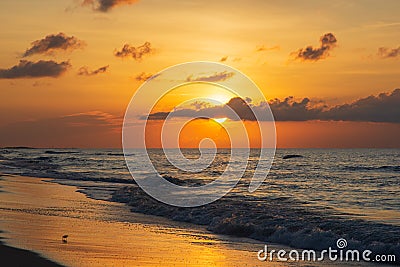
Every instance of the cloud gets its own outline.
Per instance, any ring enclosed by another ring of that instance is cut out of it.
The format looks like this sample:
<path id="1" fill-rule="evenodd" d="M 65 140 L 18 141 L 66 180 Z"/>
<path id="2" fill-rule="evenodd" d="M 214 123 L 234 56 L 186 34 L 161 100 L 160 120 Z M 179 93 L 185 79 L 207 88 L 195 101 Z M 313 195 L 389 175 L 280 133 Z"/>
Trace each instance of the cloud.
<path id="1" fill-rule="evenodd" d="M 256 121 L 256 118 L 252 110 L 247 102 L 243 99 L 239 97 L 237 97 L 230 99 L 230 101 L 224 106 L 229 107 L 238 115 L 238 117 L 242 120 Z"/>
<path id="2" fill-rule="evenodd" d="M 222 71 L 224 72 L 217 73 L 217 72 L 211 75 L 207 76 L 192 77 L 194 76 L 192 75 L 191 75 L 186 78 L 186 82 L 193 82 L 200 81 L 209 82 L 213 82 L 224 81 L 230 78 L 235 74 L 232 72 Z"/>
<path id="3" fill-rule="evenodd" d="M 313 46 L 308 46 L 305 48 L 300 49 L 297 51 L 292 53 L 293 56 L 294 54 L 295 59 L 298 59 L 304 61 L 317 61 L 325 58 L 329 56 L 329 52 L 334 48 L 335 48 L 337 44 L 337 40 L 335 36 L 331 33 L 327 33 L 320 37 L 320 46 L 316 48 L 312 47 Z"/>
<path id="4" fill-rule="evenodd" d="M 142 82 L 146 81 L 151 78 L 153 77 L 154 78 L 152 74 L 143 72 L 139 73 L 139 74 L 135 76 L 135 80 L 138 81 Z"/>
<path id="5" fill-rule="evenodd" d="M 85 43 L 73 36 L 68 36 L 62 33 L 55 34 L 49 35 L 42 39 L 35 41 L 31 43 L 31 47 L 24 52 L 23 57 L 31 56 L 37 54 L 47 54 L 52 53 L 57 50 L 62 50 L 66 51 L 73 50 L 84 47 Z"/>
<path id="6" fill-rule="evenodd" d="M 126 57 L 132 57 L 134 60 L 139 61 L 146 55 L 154 52 L 154 48 L 151 47 L 151 43 L 146 41 L 143 45 L 135 47 L 128 44 L 127 45 L 126 43 L 120 51 L 115 51 L 114 54 L 117 57 L 125 58 Z"/>
<path id="7" fill-rule="evenodd" d="M 205 101 L 201 101 L 197 100 L 197 101 L 191 103 L 188 105 L 196 110 L 199 110 L 212 107 L 213 106 L 209 103 Z"/>
<path id="8" fill-rule="evenodd" d="M 362 98 L 350 104 L 345 104 L 334 107 L 330 109 L 322 114 L 323 118 L 329 120 L 359 121 L 384 122 L 400 123 L 400 89 L 396 89 L 390 93 L 382 93 L 377 96 L 371 96 L 364 98 Z"/>
<path id="9" fill-rule="evenodd" d="M 258 52 L 269 51 L 276 50 L 280 50 L 280 46 L 278 45 L 273 46 L 271 47 L 267 47 L 263 45 L 258 47 L 257 47 L 256 51 Z"/>
<path id="10" fill-rule="evenodd" d="M 82 4 L 80 5 L 85 6 L 91 6 L 93 9 L 94 10 L 102 12 L 107 12 L 114 8 L 115 7 L 125 5 L 131 5 L 139 1 L 137 0 L 83 0 Z"/>
<path id="11" fill-rule="evenodd" d="M 111 126 L 118 127 L 121 123 L 121 118 L 116 117 L 108 113 L 100 111 L 90 111 L 88 112 L 78 113 L 62 116 L 56 120 L 61 121 L 66 125 L 74 127 L 78 127 L 93 126 L 93 125 L 107 127 Z"/>
<path id="12" fill-rule="evenodd" d="M 108 147 L 112 146 L 116 147 L 120 146 L 120 135 L 119 130 L 122 123 L 122 117 L 118 117 L 114 115 L 100 111 L 93 111 L 89 112 L 79 113 L 62 116 L 46 118 L 29 121 L 22 121 L 0 126 L 0 139 L 3 143 L 9 145 L 21 145 L 45 147 L 59 146 L 76 147 L 84 147 L 88 146 L 99 147 Z"/>
<path id="13" fill-rule="evenodd" d="M 361 99 L 349 104 L 344 104 L 332 107 L 319 103 L 319 105 L 314 105 L 308 97 L 297 101 L 292 97 L 288 97 L 282 100 L 274 99 L 268 103 L 276 121 L 307 121 L 311 120 L 334 121 L 352 121 L 375 122 L 400 123 L 400 89 L 397 89 L 390 93 L 382 93 L 377 96 L 371 96 Z M 235 120 L 229 111 L 229 107 L 234 110 L 241 120 L 254 121 L 256 120 L 252 109 L 259 114 L 266 114 L 268 107 L 265 101 L 254 106 L 249 99 L 245 100 L 238 97 L 231 99 L 227 104 L 214 106 L 200 106 L 200 109 L 186 108 L 173 110 L 171 116 L 176 117 L 226 117 Z M 157 112 L 147 116 L 151 120 L 163 120 L 168 116 L 169 112 Z M 258 120 L 265 121 L 269 120 L 268 116 L 263 116 Z M 146 120 L 146 116 L 141 118 Z"/>
<path id="14" fill-rule="evenodd" d="M 381 47 L 379 48 L 378 49 L 378 53 L 377 53 L 379 57 L 386 59 L 387 58 L 395 58 L 399 56 L 400 56 L 400 47 L 391 49 L 392 48 Z"/>
<path id="15" fill-rule="evenodd" d="M 39 87 L 50 86 L 51 84 L 51 83 L 39 81 L 36 81 L 32 83 L 32 86 L 35 87 Z"/>
<path id="16" fill-rule="evenodd" d="M 67 71 L 71 67 L 70 63 L 66 61 L 59 63 L 51 60 L 49 61 L 45 61 L 41 60 L 37 62 L 35 62 L 24 60 L 20 60 L 19 64 L 10 68 L 6 69 L 0 69 L 0 79 L 5 79 L 28 78 L 51 77 L 57 77 L 61 75 Z"/>
<path id="17" fill-rule="evenodd" d="M 88 70 L 90 69 L 86 66 L 81 67 L 78 71 L 78 75 L 91 76 L 99 74 L 104 73 L 108 70 L 109 66 L 109 65 L 98 68 L 99 69 L 94 70 Z"/>
<path id="18" fill-rule="evenodd" d="M 212 106 L 208 103 L 201 102 L 197 101 L 197 102 L 191 104 L 190 107 L 180 109 L 176 109 L 172 112 L 171 117 L 201 117 L 205 118 L 222 117 L 226 117 L 236 121 L 237 117 L 232 115 L 232 110 L 236 113 L 241 120 L 255 121 L 255 116 L 249 105 L 246 101 L 239 97 L 232 98 L 228 103 L 222 105 Z M 171 112 L 158 112 L 150 114 L 149 116 L 142 116 L 141 119 L 156 120 L 164 120 L 170 113 Z"/>
<path id="19" fill-rule="evenodd" d="M 377 96 L 370 96 L 359 99 L 351 103 L 339 105 L 333 107 L 329 107 L 326 105 L 312 106 L 310 99 L 305 98 L 298 102 L 294 101 L 292 97 L 286 98 L 284 101 L 274 100 L 269 103 L 276 120 L 281 121 L 300 121 L 313 120 L 336 121 L 354 121 L 377 122 L 400 123 L 400 89 L 396 89 L 390 93 L 382 93 Z"/>

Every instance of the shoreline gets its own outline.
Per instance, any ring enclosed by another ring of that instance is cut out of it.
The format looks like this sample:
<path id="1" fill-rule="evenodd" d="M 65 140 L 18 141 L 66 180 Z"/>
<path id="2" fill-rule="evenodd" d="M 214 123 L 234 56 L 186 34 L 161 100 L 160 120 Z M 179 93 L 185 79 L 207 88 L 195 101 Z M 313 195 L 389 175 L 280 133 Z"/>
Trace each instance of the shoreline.
<path id="1" fill-rule="evenodd" d="M 33 266 L 54 267 L 64 267 L 60 264 L 42 256 L 42 255 L 36 252 L 29 250 L 19 248 L 6 245 L 4 242 L 3 232 L 0 228 L 0 259 L 7 259 L 7 266 L 14 267 L 12 266 L 25 267 Z M 5 174 L 0 174 L 0 181 L 6 176 L 12 176 Z M 2 187 L 0 187 L 0 194 L 4 192 Z"/>
<path id="2" fill-rule="evenodd" d="M 250 243 L 247 244 L 248 249 L 243 249 L 242 245 L 249 241 L 244 239 L 225 237 L 197 230 L 186 229 L 182 227 L 173 228 L 163 225 L 163 219 L 153 216 L 134 214 L 125 204 L 94 200 L 77 191 L 77 187 L 57 184 L 46 178 L 36 178 L 20 176 L 3 176 L 0 182 L 1 189 L 0 226 L 5 245 L 27 250 L 34 255 L 37 253 L 50 261 L 54 261 L 67 266 L 152 266 L 160 264 L 164 266 L 247 266 L 265 266 L 265 262 L 258 261 L 256 252 L 264 246 Z M 69 234 L 68 243 L 63 244 L 60 237 L 64 234 Z M 268 262 L 272 266 L 287 266 L 286 264 L 278 262 Z M 122 222 L 117 220 L 120 216 L 128 222 Z M 146 219 L 150 223 L 143 223 Z"/>
<path id="3" fill-rule="evenodd" d="M 15 266 L 22 267 L 37 266 L 48 267 L 63 267 L 63 265 L 52 261 L 46 258 L 35 252 L 5 245 L 0 241 L 0 259 L 6 259 L 7 266 L 11 267 Z"/>
<path id="4" fill-rule="evenodd" d="M 0 175 L 0 235 L 6 245 L 25 250 L 29 254 L 27 259 L 34 259 L 36 254 L 46 263 L 56 265 L 37 265 L 45 266 L 183 266 L 311 266 L 342 266 L 340 262 L 323 261 L 319 262 L 299 261 L 293 262 L 273 261 L 260 262 L 257 258 L 257 253 L 266 243 L 244 237 L 236 237 L 212 233 L 202 226 L 184 222 L 175 221 L 162 217 L 133 212 L 127 204 L 91 199 L 76 186 L 59 184 L 54 179 L 11 175 Z M 293 248 L 287 246 L 268 242 L 269 251 L 284 249 L 288 251 Z M 364 262 L 351 262 L 346 266 L 372 266 Z M 65 234 L 69 235 L 67 243 L 63 243 L 61 237 Z"/>

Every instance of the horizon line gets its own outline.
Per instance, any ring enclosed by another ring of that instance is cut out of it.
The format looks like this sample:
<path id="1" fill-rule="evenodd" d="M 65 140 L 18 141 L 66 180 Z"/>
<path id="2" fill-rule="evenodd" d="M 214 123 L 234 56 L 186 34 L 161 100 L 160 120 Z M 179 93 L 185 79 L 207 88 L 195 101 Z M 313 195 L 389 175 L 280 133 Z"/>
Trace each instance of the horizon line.
<path id="1" fill-rule="evenodd" d="M 88 149 L 86 150 L 95 149 L 116 149 L 123 150 L 123 147 L 61 147 L 63 146 L 57 147 L 45 147 L 36 146 L 38 147 L 32 146 L 4 146 L 0 148 L 1 149 L 38 149 Z M 400 149 L 400 145 L 399 147 L 276 147 L 275 149 L 332 149 Z M 169 148 L 157 147 L 142 148 L 136 147 L 131 148 L 125 148 L 128 149 L 199 149 L 199 147 L 184 147 L 180 148 L 178 147 L 174 148 L 170 147 Z M 219 147 L 216 149 L 261 149 L 260 147 L 237 147 L 233 148 L 229 147 Z M 263 147 L 262 149 L 269 149 L 273 149 L 269 147 Z M 211 148 L 204 148 L 207 149 L 213 149 Z"/>

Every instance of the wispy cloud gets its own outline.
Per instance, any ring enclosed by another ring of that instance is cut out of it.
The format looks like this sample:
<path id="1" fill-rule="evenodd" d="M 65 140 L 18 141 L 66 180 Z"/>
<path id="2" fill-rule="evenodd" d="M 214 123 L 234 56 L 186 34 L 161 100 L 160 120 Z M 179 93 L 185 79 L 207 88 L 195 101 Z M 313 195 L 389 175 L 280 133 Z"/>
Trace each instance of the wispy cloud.
<path id="1" fill-rule="evenodd" d="M 66 61 L 59 63 L 51 60 L 47 61 L 42 60 L 35 62 L 24 60 L 20 60 L 19 64 L 7 69 L 0 69 L 0 79 L 5 79 L 28 78 L 51 77 L 57 77 L 61 75 L 67 71 L 71 67 L 70 62 Z"/>
<path id="2" fill-rule="evenodd" d="M 278 45 L 273 46 L 269 47 L 262 45 L 260 47 L 259 45 L 256 49 L 257 52 L 270 51 L 276 50 L 280 50 L 280 46 Z"/>
<path id="3" fill-rule="evenodd" d="M 333 33 L 327 33 L 320 37 L 320 46 L 318 47 L 307 46 L 307 47 L 299 49 L 298 51 L 291 53 L 294 57 L 294 59 L 297 59 L 303 61 L 317 61 L 323 59 L 324 59 L 329 56 L 329 52 L 334 48 L 335 48 L 337 44 L 337 40 Z"/>
<path id="4" fill-rule="evenodd" d="M 37 40 L 31 43 L 31 47 L 24 52 L 23 57 L 31 56 L 37 54 L 50 54 L 56 51 L 69 51 L 80 48 L 84 47 L 85 43 L 77 38 L 73 36 L 68 36 L 62 32 L 57 34 L 52 34 L 45 37 L 43 39 Z"/>
<path id="5" fill-rule="evenodd" d="M 140 73 L 135 76 L 135 80 L 142 82 L 152 79 L 153 79 L 161 75 L 162 74 L 156 74 L 154 75 L 150 73 L 140 72 L 142 73 Z"/>
<path id="6" fill-rule="evenodd" d="M 105 112 L 99 111 L 88 111 L 90 112 L 85 112 L 66 115 L 62 117 L 58 118 L 58 121 L 63 121 L 66 125 L 73 126 L 80 126 L 78 127 L 87 126 L 92 126 L 94 125 L 107 127 L 112 126 L 116 127 L 120 125 L 122 121 L 121 119 L 111 114 Z"/>
<path id="7" fill-rule="evenodd" d="M 143 56 L 153 53 L 155 51 L 152 47 L 150 42 L 145 42 L 143 45 L 135 47 L 128 44 L 125 44 L 120 51 L 115 51 L 114 54 L 117 57 L 125 58 L 126 57 L 132 57 L 134 60 L 139 61 L 143 58 Z"/>
<path id="8" fill-rule="evenodd" d="M 103 12 L 107 12 L 114 8 L 115 7 L 125 5 L 131 5 L 139 1 L 137 0 L 83 0 L 81 4 L 83 6 L 88 6 L 92 7 L 93 10 Z"/>
<path id="9" fill-rule="evenodd" d="M 369 28 L 379 28 L 394 27 L 398 27 L 400 26 L 400 22 L 389 22 L 381 21 L 379 22 L 365 25 L 364 27 Z"/>
<path id="10" fill-rule="evenodd" d="M 378 48 L 378 53 L 377 53 L 379 57 L 386 59 L 387 58 L 395 58 L 400 56 L 400 47 L 396 48 L 393 48 L 382 47 Z"/>
<path id="11" fill-rule="evenodd" d="M 91 76 L 99 74 L 104 73 L 108 70 L 109 66 L 109 65 L 98 68 L 99 69 L 94 70 L 91 70 L 86 66 L 81 67 L 78 71 L 78 75 L 87 76 Z"/>
<path id="12" fill-rule="evenodd" d="M 324 104 L 313 105 L 309 98 L 304 98 L 297 101 L 292 97 L 288 97 L 282 100 L 274 99 L 268 103 L 276 121 L 306 121 L 310 120 L 341 121 L 387 122 L 390 123 L 400 123 L 400 89 L 396 89 L 390 93 L 382 93 L 377 96 L 371 96 L 357 100 L 352 103 L 329 107 Z M 201 106 L 197 108 L 188 108 L 178 109 L 171 112 L 171 116 L 176 117 L 214 117 L 223 116 L 235 120 L 230 111 L 232 108 L 241 120 L 255 121 L 256 119 L 253 110 L 260 114 L 267 114 L 268 107 L 266 102 L 262 102 L 256 105 L 250 103 L 251 101 L 237 97 L 231 99 L 227 104 L 214 106 Z M 169 114 L 168 112 L 156 112 L 147 117 L 151 120 L 164 120 Z M 270 118 L 266 117 L 257 118 L 262 121 L 266 121 Z"/>
<path id="13" fill-rule="evenodd" d="M 52 84 L 48 82 L 36 81 L 32 83 L 32 86 L 35 87 L 40 87 L 49 86 Z"/>
<path id="14" fill-rule="evenodd" d="M 78 113 L 67 115 L 27 121 L 22 121 L 0 126 L 0 139 L 4 144 L 13 145 L 21 145 L 46 147 L 57 146 L 83 147 L 88 146 L 101 147 L 120 146 L 120 130 L 122 122 L 122 117 L 118 117 L 109 113 L 98 111 L 92 111 L 88 112 Z"/>
<path id="15" fill-rule="evenodd" d="M 215 73 L 205 76 L 199 76 L 195 77 L 192 75 L 188 76 L 186 79 L 187 82 L 193 82 L 200 81 L 209 82 L 213 82 L 224 81 L 230 78 L 235 74 L 232 72 L 222 71 L 224 72 Z"/>

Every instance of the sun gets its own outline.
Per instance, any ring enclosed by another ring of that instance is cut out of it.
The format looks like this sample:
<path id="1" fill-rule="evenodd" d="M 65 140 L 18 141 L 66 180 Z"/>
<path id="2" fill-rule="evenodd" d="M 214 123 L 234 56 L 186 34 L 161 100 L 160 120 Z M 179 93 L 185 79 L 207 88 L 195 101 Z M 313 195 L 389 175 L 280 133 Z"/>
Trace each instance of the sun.
<path id="1" fill-rule="evenodd" d="M 228 118 L 214 118 L 213 120 L 220 124 L 225 122 L 227 119 Z"/>
<path id="2" fill-rule="evenodd" d="M 229 94 L 217 93 L 219 94 L 212 94 L 207 97 L 208 99 L 216 101 L 223 104 L 230 102 L 228 101 L 233 97 Z"/>

